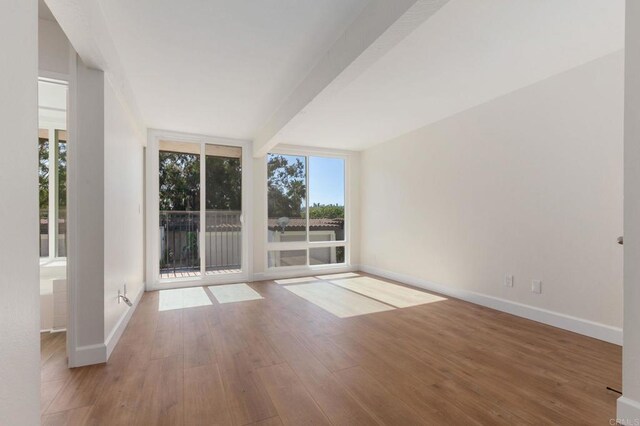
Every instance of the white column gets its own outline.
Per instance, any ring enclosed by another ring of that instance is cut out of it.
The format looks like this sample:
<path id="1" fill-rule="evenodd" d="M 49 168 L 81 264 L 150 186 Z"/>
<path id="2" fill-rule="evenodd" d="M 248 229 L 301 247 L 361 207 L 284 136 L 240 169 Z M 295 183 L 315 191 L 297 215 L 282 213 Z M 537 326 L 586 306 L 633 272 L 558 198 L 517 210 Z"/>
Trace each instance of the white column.
<path id="1" fill-rule="evenodd" d="M 10 425 L 35 425 L 40 423 L 39 284 L 38 177 L 38 123 L 37 100 L 38 55 L 37 0 L 3 0 L 0 10 L 0 51 L 5 59 L 0 67 L 0 117 L 2 128 L 0 167 L 0 312 L 0 423 Z"/>
<path id="2" fill-rule="evenodd" d="M 104 72 L 86 67 L 78 57 L 71 81 L 69 109 L 70 113 L 68 151 L 68 220 L 67 237 L 69 242 L 67 262 L 68 266 L 69 324 L 67 333 L 69 362 L 71 367 L 106 362 L 106 353 L 104 323 L 104 259 L 105 226 L 104 215 L 104 170 L 105 166 L 104 133 Z"/>
<path id="3" fill-rule="evenodd" d="M 624 157 L 624 311 L 623 338 L 624 342 L 623 353 L 623 396 L 618 399 L 617 415 L 619 424 L 640 425 L 640 3 L 636 0 L 626 0 L 626 40 L 625 93 Z"/>

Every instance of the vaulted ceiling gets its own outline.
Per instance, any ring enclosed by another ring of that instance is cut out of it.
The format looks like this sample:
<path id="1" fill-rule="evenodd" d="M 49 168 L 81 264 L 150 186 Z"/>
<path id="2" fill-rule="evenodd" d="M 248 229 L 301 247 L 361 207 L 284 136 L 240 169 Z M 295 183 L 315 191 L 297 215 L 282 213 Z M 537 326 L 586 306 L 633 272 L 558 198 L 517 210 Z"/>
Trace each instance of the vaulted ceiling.
<path id="1" fill-rule="evenodd" d="M 255 140 L 257 154 L 279 143 L 361 150 L 623 48 L 624 30 L 624 0 L 357 0 L 173 0 L 45 0 L 84 61 L 107 70 L 129 100 L 146 127 Z"/>

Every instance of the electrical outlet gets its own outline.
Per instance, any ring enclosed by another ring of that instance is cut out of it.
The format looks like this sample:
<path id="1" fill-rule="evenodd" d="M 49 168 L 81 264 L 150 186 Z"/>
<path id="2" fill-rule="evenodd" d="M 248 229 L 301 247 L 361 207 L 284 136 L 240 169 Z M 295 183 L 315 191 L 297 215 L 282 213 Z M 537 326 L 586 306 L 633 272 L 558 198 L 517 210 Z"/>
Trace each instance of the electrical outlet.
<path id="1" fill-rule="evenodd" d="M 514 285 L 514 280 L 513 275 L 505 275 L 505 278 L 504 283 L 506 287 L 513 287 Z"/>
<path id="2" fill-rule="evenodd" d="M 532 280 L 531 289 L 532 292 L 537 294 L 541 294 L 542 292 L 542 282 L 539 280 Z"/>

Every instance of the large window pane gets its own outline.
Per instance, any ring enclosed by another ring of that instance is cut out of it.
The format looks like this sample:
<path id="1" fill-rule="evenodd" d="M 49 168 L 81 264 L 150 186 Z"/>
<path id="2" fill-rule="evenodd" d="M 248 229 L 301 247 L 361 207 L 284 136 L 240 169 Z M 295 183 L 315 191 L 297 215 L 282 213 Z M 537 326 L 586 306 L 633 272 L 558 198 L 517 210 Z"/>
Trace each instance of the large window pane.
<path id="1" fill-rule="evenodd" d="M 56 156 L 57 162 L 57 207 L 56 211 L 57 215 L 56 227 L 57 243 L 56 248 L 58 257 L 66 257 L 67 253 L 66 246 L 66 221 L 67 191 L 67 131 L 56 130 L 57 150 Z"/>
<path id="2" fill-rule="evenodd" d="M 215 145 L 206 145 L 205 149 L 206 159 L 206 219 L 205 250 L 206 270 L 208 274 L 228 272 L 239 272 L 241 268 L 242 249 L 241 251 L 242 231 L 241 217 L 242 181 L 241 148 Z"/>
<path id="3" fill-rule="evenodd" d="M 339 158 L 309 157 L 309 241 L 344 241 L 345 201 L 344 160 Z"/>
<path id="4" fill-rule="evenodd" d="M 306 157 L 275 154 L 268 154 L 268 242 L 307 241 L 306 204 Z"/>
<path id="5" fill-rule="evenodd" d="M 345 246 L 339 246 L 335 247 L 325 247 L 309 248 L 309 257 L 310 265 L 338 264 L 345 263 Z"/>
<path id="6" fill-rule="evenodd" d="M 304 250 L 290 250 L 272 251 L 268 251 L 268 267 L 272 268 L 273 267 L 298 266 L 303 266 L 307 265 L 307 250 L 303 249 Z"/>
<path id="7" fill-rule="evenodd" d="M 200 203 L 200 164 L 199 145 L 193 144 L 161 143 L 161 150 L 159 154 L 159 190 L 160 230 L 160 270 L 161 278 L 176 278 L 200 275 L 200 249 L 199 245 Z M 163 150 L 163 144 L 167 149 Z"/>
<path id="8" fill-rule="evenodd" d="M 38 172 L 39 176 L 39 230 L 40 257 L 49 257 L 49 232 L 48 228 L 49 208 L 49 145 L 48 130 L 42 128 L 39 132 L 39 143 L 38 147 L 39 163 Z"/>

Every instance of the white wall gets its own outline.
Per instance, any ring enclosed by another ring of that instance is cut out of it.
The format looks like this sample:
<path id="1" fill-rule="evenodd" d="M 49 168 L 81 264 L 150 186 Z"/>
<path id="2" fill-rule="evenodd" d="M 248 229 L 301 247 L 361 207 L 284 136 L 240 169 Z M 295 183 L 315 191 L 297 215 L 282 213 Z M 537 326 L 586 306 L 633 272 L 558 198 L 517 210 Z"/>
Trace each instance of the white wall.
<path id="1" fill-rule="evenodd" d="M 640 167 L 640 103 L 640 3 L 634 0 L 627 0 L 626 5 L 626 54 L 625 79 L 624 176 L 625 181 L 624 198 L 624 323 L 623 372 L 623 397 L 619 398 L 617 415 L 620 424 L 640 425 L 640 311 L 638 307 L 640 303 L 640 240 Z"/>
<path id="2" fill-rule="evenodd" d="M 70 45 L 67 37 L 56 22 L 42 19 L 38 19 L 38 41 L 39 45 L 38 64 L 39 70 L 59 74 L 62 76 L 70 74 L 69 65 Z"/>
<path id="3" fill-rule="evenodd" d="M 3 2 L 0 17 L 0 50 L 5 59 L 0 67 L 0 115 L 3 119 L 2 123 L 3 137 L 0 143 L 2 150 L 0 157 L 0 224 L 0 241 L 3 247 L 0 259 L 0 417 L 0 423 L 10 425 L 39 425 L 39 386 L 40 382 L 39 331 L 38 228 L 38 212 L 37 144 L 28 142 L 37 141 L 37 2 L 33 0 L 8 0 Z"/>
<path id="4" fill-rule="evenodd" d="M 70 239 L 69 268 L 70 298 L 76 317 L 76 331 L 72 334 L 70 360 L 72 366 L 104 362 L 116 345 L 134 309 L 118 301 L 118 290 L 123 290 L 126 282 L 128 297 L 133 301 L 138 301 L 144 287 L 143 216 L 143 146 L 126 107 L 108 79 L 102 71 L 89 69 L 78 59 L 76 92 L 72 84 L 71 123 L 77 129 L 76 138 L 71 140 L 69 155 L 69 225 Z"/>
<path id="5" fill-rule="evenodd" d="M 624 53 L 620 51 L 550 78 L 368 150 L 362 155 L 362 265 L 441 285 L 452 293 L 487 302 L 497 298 L 563 314 L 555 317 L 557 326 L 573 323 L 574 329 L 614 341 L 619 339 L 622 322 L 622 249 L 614 242 L 622 232 L 622 171 L 623 79 Z M 531 279 L 543 280 L 542 295 L 530 292 Z M 511 289 L 504 286 L 504 274 L 514 274 L 515 286 Z M 549 318 L 546 312 L 536 311 L 535 318 Z M 476 298 L 475 292 L 492 298 Z M 505 306 L 493 300 L 493 306 Z"/>
<path id="6" fill-rule="evenodd" d="M 104 334 L 108 342 L 114 339 L 112 335 L 122 318 L 130 310 L 125 303 L 118 304 L 117 297 L 118 289 L 123 290 L 123 284 L 127 283 L 127 292 L 130 299 L 135 300 L 144 288 L 143 215 L 143 144 L 133 126 L 122 102 L 114 90 L 107 77 L 104 84 L 104 204 Z"/>

